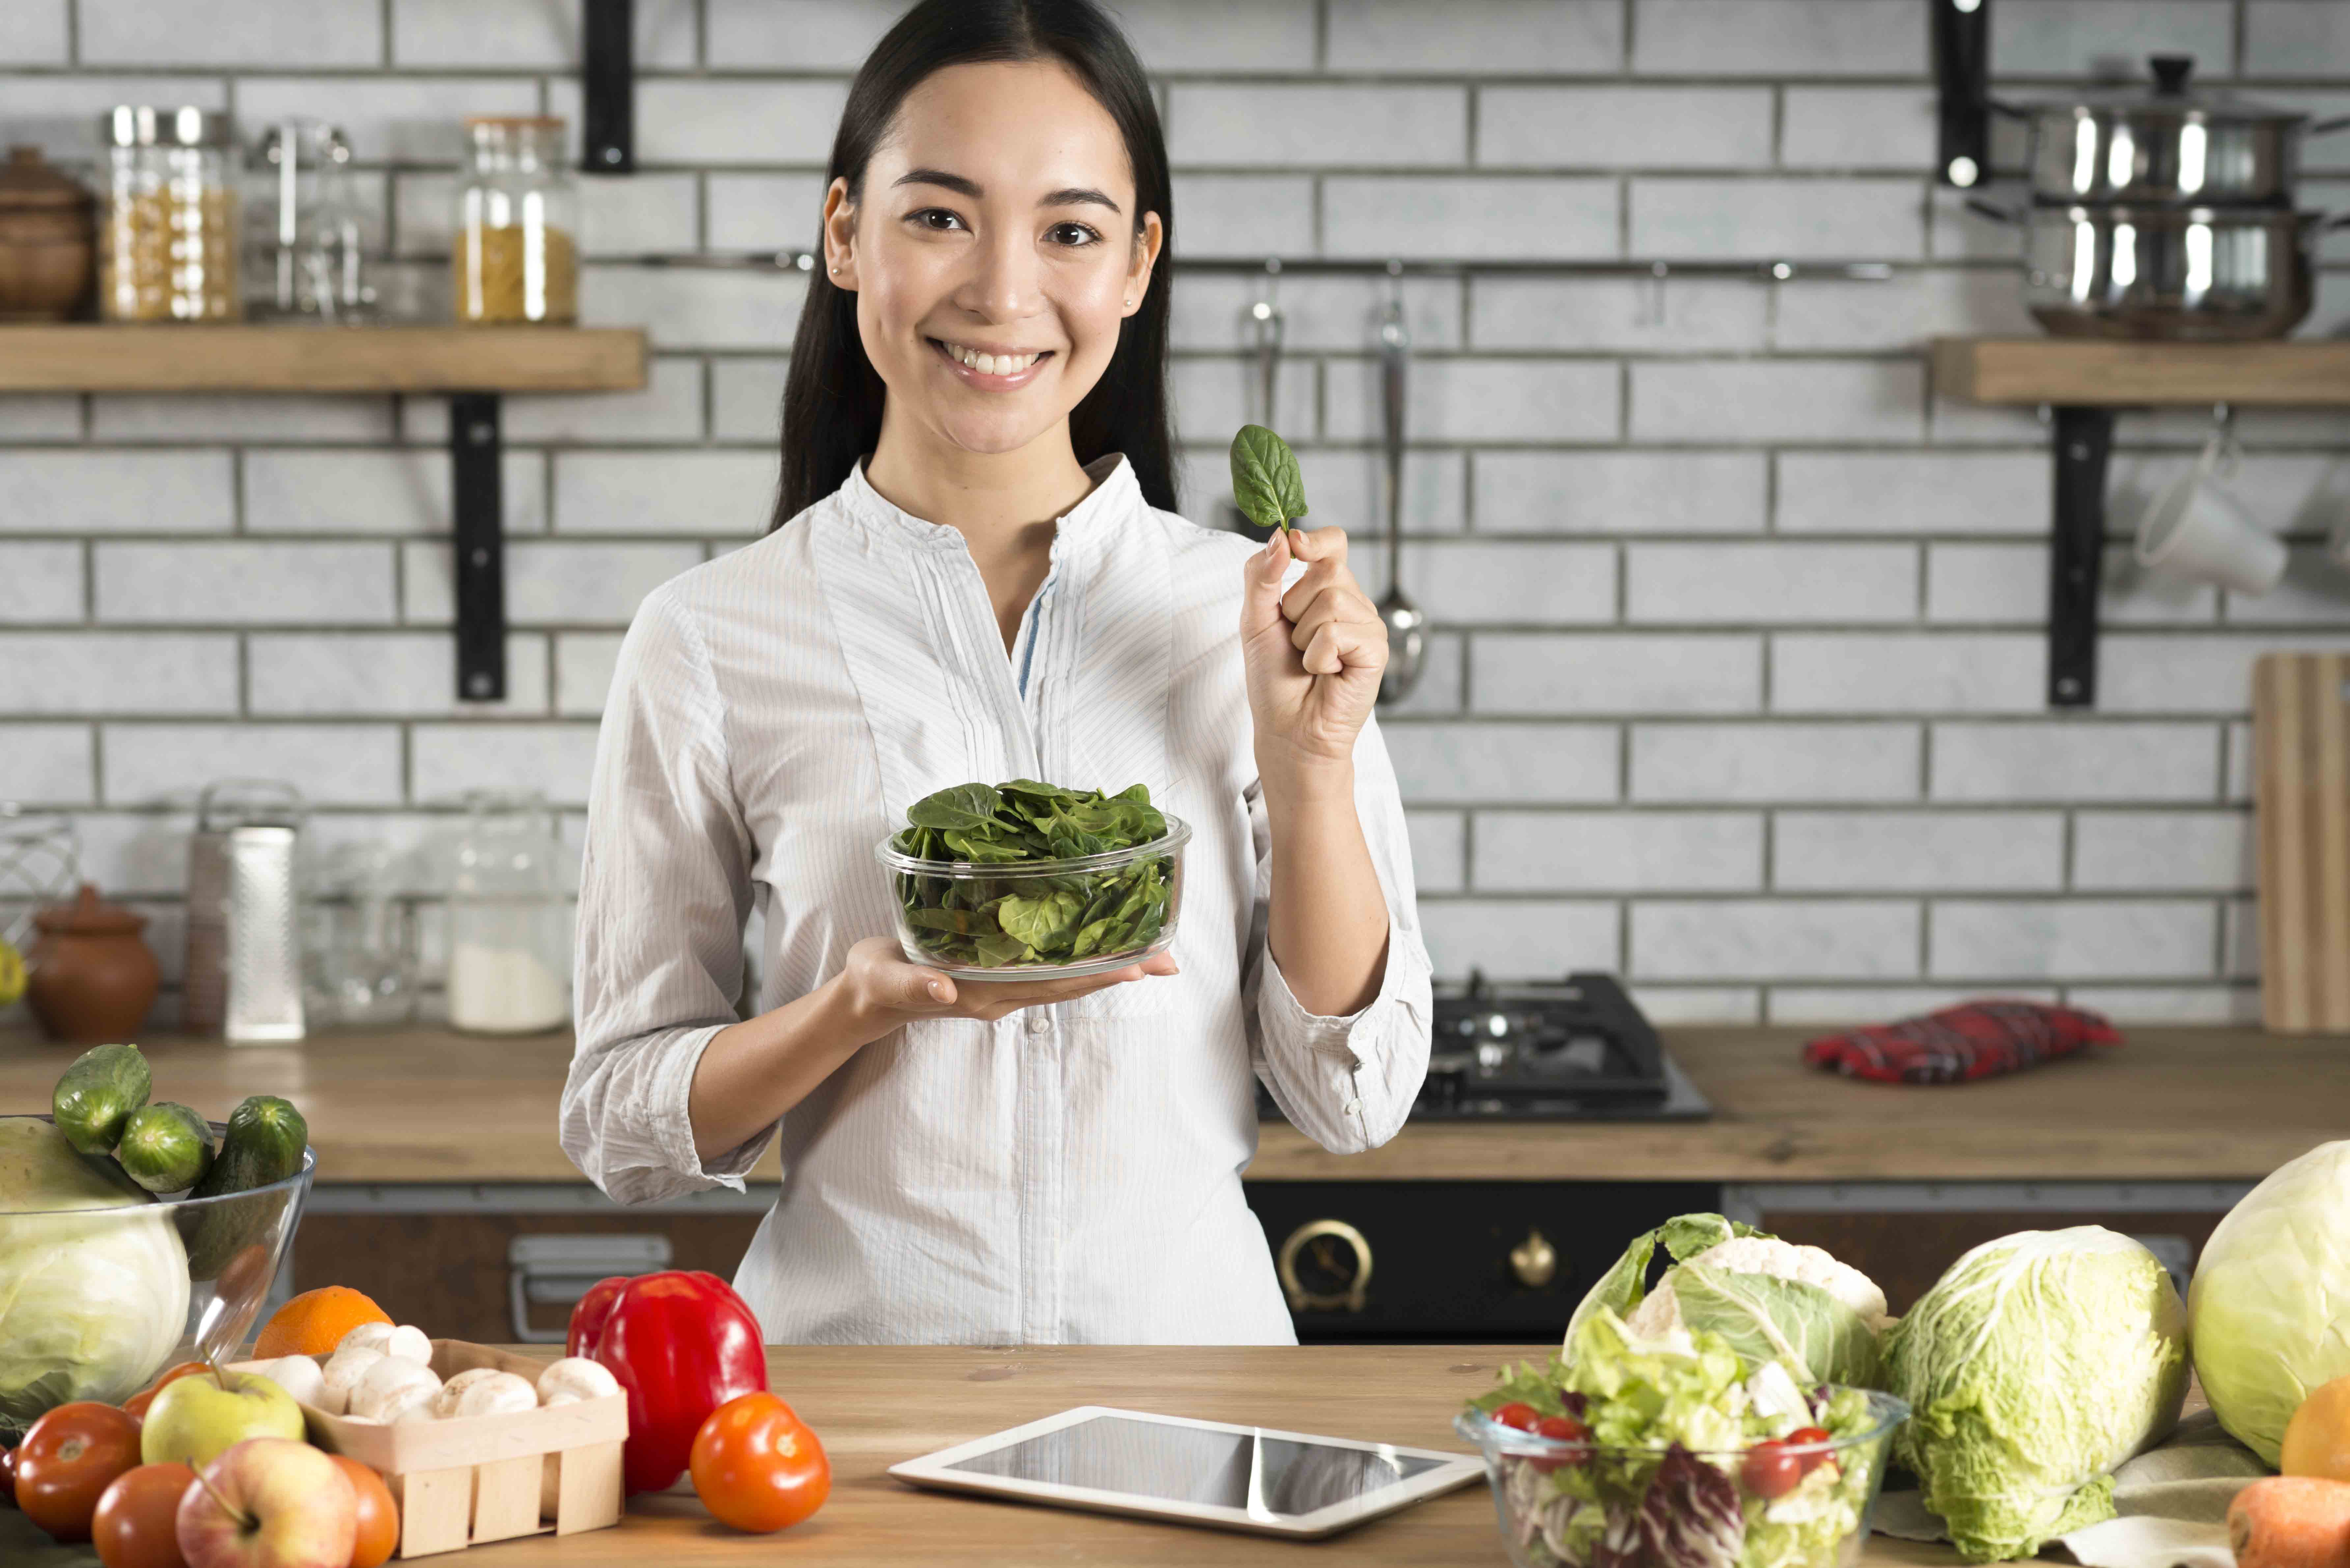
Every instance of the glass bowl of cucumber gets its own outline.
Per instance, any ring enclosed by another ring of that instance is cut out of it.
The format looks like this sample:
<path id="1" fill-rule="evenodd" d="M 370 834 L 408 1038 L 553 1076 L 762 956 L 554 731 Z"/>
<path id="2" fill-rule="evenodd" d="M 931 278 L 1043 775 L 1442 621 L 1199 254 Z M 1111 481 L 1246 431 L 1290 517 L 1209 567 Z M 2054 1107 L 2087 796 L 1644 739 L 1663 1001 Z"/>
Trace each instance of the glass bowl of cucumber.
<path id="1" fill-rule="evenodd" d="M 80 1399 L 119 1404 L 180 1360 L 232 1360 L 263 1308 L 297 1226 L 317 1163 L 298 1112 L 275 1096 L 252 1096 L 224 1123 L 204 1122 L 179 1105 L 144 1106 L 144 1071 L 131 1085 L 118 1059 L 110 1075 L 116 1091 L 95 1124 L 85 1113 L 108 1097 L 58 1090 L 59 1116 L 0 1116 L 0 1433 L 21 1430 L 55 1405 Z M 124 1108 L 122 1088 L 136 1086 L 139 1104 Z"/>
<path id="2" fill-rule="evenodd" d="M 1191 835 L 1188 824 L 1150 805 L 1147 789 L 1139 784 L 1115 796 L 1015 779 L 1001 785 L 965 784 L 934 794 L 909 809 L 909 826 L 875 847 L 892 895 L 897 934 L 907 960 L 963 980 L 984 981 L 1072 978 L 1118 970 L 1166 950 L 1174 940 L 1182 896 L 1182 852 Z"/>

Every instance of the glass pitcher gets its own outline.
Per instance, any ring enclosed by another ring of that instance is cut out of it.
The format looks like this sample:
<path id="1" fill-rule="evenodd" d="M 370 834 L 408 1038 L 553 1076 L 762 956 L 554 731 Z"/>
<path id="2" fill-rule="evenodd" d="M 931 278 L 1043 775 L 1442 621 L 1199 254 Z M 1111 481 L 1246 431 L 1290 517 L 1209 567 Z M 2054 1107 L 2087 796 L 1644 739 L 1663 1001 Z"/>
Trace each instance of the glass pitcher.
<path id="1" fill-rule="evenodd" d="M 501 1034 L 540 1033 L 560 1028 L 569 1021 L 572 900 L 564 867 L 567 862 L 552 810 L 536 793 L 477 791 L 467 794 L 467 823 L 454 844 L 449 899 L 447 993 L 451 1024 L 460 1031 Z"/>

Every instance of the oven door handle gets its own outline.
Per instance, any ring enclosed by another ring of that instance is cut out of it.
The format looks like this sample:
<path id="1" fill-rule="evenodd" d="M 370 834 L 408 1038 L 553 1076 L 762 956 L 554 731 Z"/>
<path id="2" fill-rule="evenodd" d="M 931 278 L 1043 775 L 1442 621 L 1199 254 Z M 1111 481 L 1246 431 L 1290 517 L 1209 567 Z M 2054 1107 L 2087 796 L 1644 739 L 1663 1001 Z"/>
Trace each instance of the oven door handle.
<path id="1" fill-rule="evenodd" d="M 1281 1247 L 1277 1259 L 1277 1272 L 1292 1312 L 1322 1311 L 1362 1312 L 1365 1308 L 1367 1285 L 1372 1272 L 1372 1249 L 1366 1237 L 1355 1227 L 1343 1220 L 1326 1219 L 1306 1222 L 1292 1231 Z M 1343 1241 L 1353 1249 L 1359 1264 L 1345 1292 L 1317 1294 L 1305 1290 L 1297 1271 L 1298 1255 L 1309 1243 L 1325 1239 Z"/>

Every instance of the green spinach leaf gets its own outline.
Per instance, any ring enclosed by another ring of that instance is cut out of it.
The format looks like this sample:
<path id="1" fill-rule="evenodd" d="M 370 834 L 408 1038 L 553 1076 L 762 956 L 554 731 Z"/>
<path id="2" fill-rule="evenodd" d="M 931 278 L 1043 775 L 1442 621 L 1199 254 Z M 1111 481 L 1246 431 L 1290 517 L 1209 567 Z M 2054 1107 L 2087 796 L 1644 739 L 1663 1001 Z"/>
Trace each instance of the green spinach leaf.
<path id="1" fill-rule="evenodd" d="M 1295 453 L 1284 440 L 1266 426 L 1244 425 L 1232 440 L 1230 456 L 1232 484 L 1236 505 L 1262 528 L 1285 528 L 1307 513 L 1301 470 Z"/>

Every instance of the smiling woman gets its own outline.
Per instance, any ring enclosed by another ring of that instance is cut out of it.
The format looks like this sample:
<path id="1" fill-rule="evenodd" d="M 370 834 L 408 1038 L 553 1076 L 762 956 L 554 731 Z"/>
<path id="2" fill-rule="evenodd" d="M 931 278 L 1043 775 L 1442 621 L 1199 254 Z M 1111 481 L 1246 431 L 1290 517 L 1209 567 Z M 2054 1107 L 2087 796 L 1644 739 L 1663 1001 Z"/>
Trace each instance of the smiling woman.
<path id="1" fill-rule="evenodd" d="M 1371 712 L 1386 659 L 1385 629 L 1347 567 L 1343 529 L 1284 534 L 1265 551 L 1177 516 L 1165 387 L 1171 198 L 1160 131 L 1142 66 L 1093 0 L 923 0 L 893 26 L 851 86 L 823 207 L 824 264 L 806 302 L 785 397 L 779 513 L 768 535 L 649 595 L 622 647 L 600 731 L 580 891 L 577 1053 L 563 1100 L 564 1147 L 613 1198 L 646 1201 L 742 1179 L 780 1127 L 785 1181 L 735 1280 L 772 1342 L 1286 1341 L 1294 1335 L 1264 1241 L 1239 1182 L 1255 1149 L 1254 1083 L 1328 1148 L 1367 1149 L 1395 1133 L 1423 1076 L 1430 1043 L 1430 980 L 1396 780 Z M 872 855 L 919 801 L 972 781 L 1027 781 L 1054 799 L 1135 785 L 1185 825 L 1183 919 L 1169 943 L 1103 973 L 982 975 L 912 961 L 892 934 L 904 909 Z M 754 909 L 764 916 L 764 992 L 742 1017 L 742 933 Z"/>

